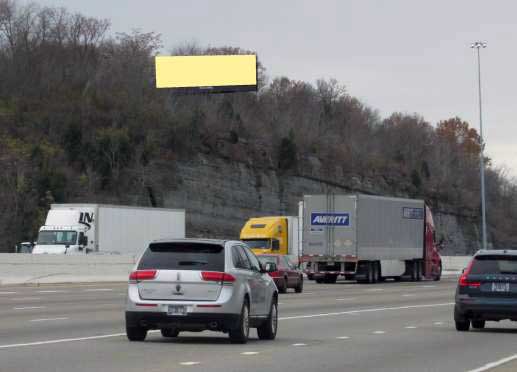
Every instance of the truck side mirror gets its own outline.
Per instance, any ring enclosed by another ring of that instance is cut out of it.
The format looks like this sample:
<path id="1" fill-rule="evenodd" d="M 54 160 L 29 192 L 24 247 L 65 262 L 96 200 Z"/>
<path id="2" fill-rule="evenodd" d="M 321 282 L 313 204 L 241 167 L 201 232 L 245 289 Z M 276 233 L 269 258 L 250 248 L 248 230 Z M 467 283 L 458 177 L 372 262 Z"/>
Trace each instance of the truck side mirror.
<path id="1" fill-rule="evenodd" d="M 276 251 L 280 249 L 279 242 L 278 240 L 274 239 L 272 241 L 272 250 Z"/>
<path id="2" fill-rule="evenodd" d="M 81 232 L 79 239 L 79 245 L 87 246 L 88 244 L 88 237 L 86 236 L 82 233 Z"/>

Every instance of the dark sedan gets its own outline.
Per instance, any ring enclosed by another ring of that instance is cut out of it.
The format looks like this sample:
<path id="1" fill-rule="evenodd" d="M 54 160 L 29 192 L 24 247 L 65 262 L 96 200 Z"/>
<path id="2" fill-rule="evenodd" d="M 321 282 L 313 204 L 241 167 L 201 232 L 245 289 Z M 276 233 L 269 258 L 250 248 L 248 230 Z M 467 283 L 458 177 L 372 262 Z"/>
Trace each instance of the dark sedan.
<path id="1" fill-rule="evenodd" d="M 282 293 L 286 293 L 288 288 L 294 288 L 296 293 L 301 293 L 303 290 L 303 273 L 291 262 L 287 256 L 272 254 L 267 254 L 263 255 L 257 255 L 262 265 L 264 265 L 269 262 L 274 262 L 277 266 L 278 270 L 269 274 L 274 280 L 279 292 Z"/>
<path id="2" fill-rule="evenodd" d="M 459 279 L 456 293 L 454 315 L 455 324 L 458 331 L 468 331 L 471 325 L 476 329 L 484 329 L 486 321 L 498 321 L 508 319 L 517 322 L 517 250 L 485 250 L 477 252 Z"/>

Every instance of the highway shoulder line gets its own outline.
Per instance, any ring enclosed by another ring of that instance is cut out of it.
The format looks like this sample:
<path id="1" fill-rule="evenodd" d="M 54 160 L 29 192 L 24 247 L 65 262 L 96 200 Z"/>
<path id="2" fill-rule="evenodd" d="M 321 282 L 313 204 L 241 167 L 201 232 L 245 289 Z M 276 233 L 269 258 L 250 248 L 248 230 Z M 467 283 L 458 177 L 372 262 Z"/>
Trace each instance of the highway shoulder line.
<path id="1" fill-rule="evenodd" d="M 338 312 L 326 313 L 303 315 L 284 317 L 279 317 L 279 320 L 286 320 L 301 319 L 321 317 L 336 316 L 342 315 L 363 313 L 396 310 L 416 309 L 420 308 L 424 308 L 445 306 L 449 306 L 454 305 L 454 302 L 447 303 L 429 304 L 415 305 L 411 305 L 392 307 L 370 308 L 353 310 Z"/>
<path id="2" fill-rule="evenodd" d="M 485 365 L 475 369 L 470 370 L 467 372 L 482 372 L 487 371 L 496 367 L 500 366 L 509 362 L 517 359 L 517 353 L 513 355 L 487 364 L 485 364 Z"/>

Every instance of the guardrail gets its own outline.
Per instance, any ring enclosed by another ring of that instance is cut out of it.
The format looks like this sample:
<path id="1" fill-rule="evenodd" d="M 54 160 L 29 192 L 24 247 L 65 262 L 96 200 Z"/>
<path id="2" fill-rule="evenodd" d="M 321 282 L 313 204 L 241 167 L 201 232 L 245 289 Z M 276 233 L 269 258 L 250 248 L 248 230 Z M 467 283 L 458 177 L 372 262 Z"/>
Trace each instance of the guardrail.
<path id="1" fill-rule="evenodd" d="M 136 261 L 136 257 L 127 255 L 42 255 L 20 254 L 0 254 L 0 285 L 17 284 L 71 283 L 76 282 L 111 282 L 126 281 Z M 466 266 L 470 256 L 443 256 L 442 260 L 444 272 L 459 272 Z"/>

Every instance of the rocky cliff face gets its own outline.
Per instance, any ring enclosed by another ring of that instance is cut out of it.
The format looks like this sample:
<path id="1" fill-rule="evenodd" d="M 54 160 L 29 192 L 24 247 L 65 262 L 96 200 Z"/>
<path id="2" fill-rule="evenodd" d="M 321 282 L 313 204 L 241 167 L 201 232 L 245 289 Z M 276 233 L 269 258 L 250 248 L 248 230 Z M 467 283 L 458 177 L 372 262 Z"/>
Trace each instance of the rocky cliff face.
<path id="1" fill-rule="evenodd" d="M 302 174 L 282 174 L 269 167 L 261 168 L 252 167 L 246 162 L 233 162 L 223 159 L 200 155 L 195 159 L 176 163 L 175 168 L 176 187 L 164 193 L 162 206 L 172 208 L 184 208 L 187 212 L 187 237 L 213 237 L 238 239 L 240 230 L 244 222 L 252 216 L 279 215 L 297 215 L 298 205 L 304 194 L 314 194 L 330 192 L 340 194 L 360 192 L 383 195 L 407 197 L 399 192 L 404 188 L 385 177 L 366 179 L 344 174 L 337 169 L 333 172 L 323 171 L 317 159 L 308 159 L 304 163 L 309 165 Z M 444 247 L 442 253 L 447 255 L 473 253 L 478 247 L 478 235 L 477 223 L 471 219 L 447 212 L 447 208 L 439 208 L 433 211 L 439 239 L 443 237 Z M 323 173 L 332 173 L 332 177 L 324 177 Z"/>

